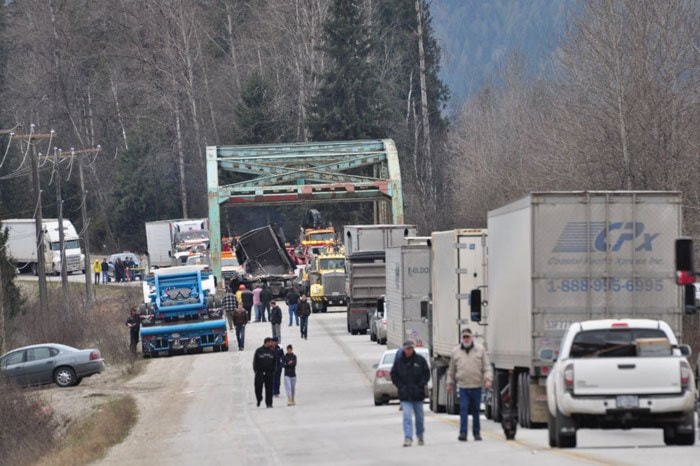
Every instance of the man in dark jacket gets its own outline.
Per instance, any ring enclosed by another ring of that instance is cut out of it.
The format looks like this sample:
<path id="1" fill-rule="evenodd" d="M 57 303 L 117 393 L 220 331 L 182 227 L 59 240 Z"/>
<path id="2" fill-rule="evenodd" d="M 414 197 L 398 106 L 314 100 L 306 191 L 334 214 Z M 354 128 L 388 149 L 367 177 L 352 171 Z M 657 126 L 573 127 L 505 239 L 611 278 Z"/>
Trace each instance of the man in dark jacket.
<path id="1" fill-rule="evenodd" d="M 308 320 L 311 313 L 311 308 L 310 304 L 307 300 L 306 295 L 302 294 L 297 308 L 297 312 L 300 318 L 300 330 L 302 339 L 308 339 Z"/>
<path id="2" fill-rule="evenodd" d="M 240 285 L 244 288 L 241 293 L 241 301 L 245 310 L 248 315 L 248 320 L 251 321 L 251 312 L 253 305 L 253 292 L 244 285 Z"/>
<path id="3" fill-rule="evenodd" d="M 299 301 L 300 297 L 295 288 L 293 288 L 286 294 L 285 301 L 288 306 L 289 320 L 289 326 L 293 326 L 293 320 L 295 321 L 297 326 L 299 326 L 299 317 L 297 313 L 297 308 Z"/>
<path id="4" fill-rule="evenodd" d="M 265 321 L 266 312 L 269 318 L 271 307 L 271 302 L 274 297 L 272 292 L 267 283 L 263 283 L 263 286 L 260 293 L 261 308 L 262 320 Z"/>
<path id="5" fill-rule="evenodd" d="M 256 350 L 253 359 L 253 369 L 255 373 L 254 385 L 258 408 L 263 400 L 262 394 L 263 384 L 265 388 L 265 401 L 268 408 L 272 408 L 273 396 L 273 382 L 277 364 L 276 359 L 277 357 L 274 348 L 275 344 L 270 337 L 264 339 L 264 344 Z"/>
<path id="6" fill-rule="evenodd" d="M 245 328 L 249 320 L 248 315 L 242 305 L 243 304 L 238 304 L 237 309 L 233 312 L 232 317 L 233 324 L 235 328 L 236 337 L 239 351 L 244 350 L 245 336 Z"/>
<path id="7" fill-rule="evenodd" d="M 415 415 L 415 428 L 419 446 L 424 444 L 424 419 L 423 404 L 426 392 L 426 386 L 430 378 L 430 373 L 426 359 L 415 352 L 414 343 L 409 340 L 403 343 L 403 354 L 395 359 L 391 372 L 391 378 L 393 383 L 397 388 L 403 414 L 404 440 L 404 447 L 411 447 L 413 434 L 413 415 Z"/>
<path id="8" fill-rule="evenodd" d="M 130 328 L 130 349 L 133 355 L 137 353 L 137 347 L 139 340 L 140 328 L 141 320 L 137 310 L 132 308 L 129 316 L 126 322 L 126 326 Z"/>
<path id="9" fill-rule="evenodd" d="M 284 358 L 285 354 L 283 349 L 279 344 L 279 339 L 273 336 L 273 348 L 275 352 L 275 357 L 276 365 L 273 382 L 273 388 L 272 392 L 275 397 L 280 397 L 281 375 L 283 370 L 284 364 Z"/>
<path id="10" fill-rule="evenodd" d="M 277 341 L 281 342 L 281 330 L 282 312 L 280 307 L 276 305 L 276 301 L 272 301 L 270 304 L 272 307 L 269 313 L 269 319 L 271 324 L 272 330 L 272 334 L 273 338 L 277 338 Z"/>

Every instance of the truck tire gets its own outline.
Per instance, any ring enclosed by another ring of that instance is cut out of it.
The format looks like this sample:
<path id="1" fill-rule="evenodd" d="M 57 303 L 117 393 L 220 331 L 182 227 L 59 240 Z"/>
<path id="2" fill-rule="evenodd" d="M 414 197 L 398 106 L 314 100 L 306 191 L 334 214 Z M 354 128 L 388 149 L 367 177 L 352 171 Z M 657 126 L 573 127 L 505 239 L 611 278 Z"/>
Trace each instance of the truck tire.
<path id="1" fill-rule="evenodd" d="M 328 307 L 327 303 L 323 303 L 321 311 L 322 313 L 326 313 L 328 309 Z"/>
<path id="2" fill-rule="evenodd" d="M 221 345 L 221 351 L 224 352 L 228 352 L 229 350 L 229 346 L 227 345 Z"/>
<path id="3" fill-rule="evenodd" d="M 555 423 L 555 441 L 559 448 L 575 448 L 577 444 L 576 429 L 575 421 L 568 417 L 563 415 L 557 408 Z M 561 433 L 562 428 L 574 429 L 573 433 Z"/>
<path id="4" fill-rule="evenodd" d="M 32 263 L 30 267 L 31 271 L 31 272 L 34 276 L 38 276 L 38 267 L 37 263 Z"/>
<path id="5" fill-rule="evenodd" d="M 525 372 L 519 373 L 518 382 L 518 418 L 521 426 L 525 428 L 531 428 L 532 424 L 530 416 L 530 401 L 529 378 L 529 373 Z"/>
<path id="6" fill-rule="evenodd" d="M 384 400 L 383 399 L 379 399 L 375 398 L 374 401 L 374 405 L 377 406 L 382 406 L 384 404 Z"/>
<path id="7" fill-rule="evenodd" d="M 499 423 L 502 421 L 501 398 L 500 392 L 503 385 L 503 374 L 498 370 L 494 368 L 494 377 L 492 385 L 492 418 L 494 422 Z"/>
<path id="8" fill-rule="evenodd" d="M 687 420 L 678 426 L 672 426 L 663 428 L 664 442 L 667 445 L 674 445 L 691 446 L 695 444 L 696 434 L 696 426 L 693 412 L 690 412 L 687 416 Z M 692 427 L 692 431 L 681 431 L 680 427 L 688 425 L 689 423 Z"/>
<path id="9" fill-rule="evenodd" d="M 430 409 L 434 412 L 439 413 L 444 413 L 446 408 L 445 405 L 439 405 L 439 397 L 440 391 L 444 388 L 441 383 L 442 377 L 445 371 L 445 367 L 441 366 L 432 368 L 432 374 L 433 386 L 431 392 L 431 405 Z"/>
<path id="10" fill-rule="evenodd" d="M 150 359 L 151 357 L 151 353 L 147 352 L 144 352 L 143 355 L 143 359 Z"/>

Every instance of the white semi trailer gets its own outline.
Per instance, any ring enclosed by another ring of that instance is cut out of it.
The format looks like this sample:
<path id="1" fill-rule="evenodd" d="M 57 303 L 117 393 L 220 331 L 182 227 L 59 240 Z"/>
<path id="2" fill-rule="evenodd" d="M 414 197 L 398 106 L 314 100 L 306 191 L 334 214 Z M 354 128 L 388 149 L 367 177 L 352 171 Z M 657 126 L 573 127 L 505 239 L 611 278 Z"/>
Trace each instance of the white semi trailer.
<path id="1" fill-rule="evenodd" d="M 209 241 L 208 219 L 202 218 L 200 219 L 180 219 L 153 221 L 145 224 L 148 258 L 151 267 L 164 267 L 187 264 L 187 257 L 192 253 L 207 254 Z"/>
<path id="2" fill-rule="evenodd" d="M 559 350 L 562 336 L 573 322 L 600 319 L 634 318 L 663 320 L 669 324 L 677 337 L 681 340 L 682 294 L 675 282 L 674 241 L 682 234 L 681 193 L 620 191 L 621 192 L 564 192 L 536 193 L 488 213 L 489 248 L 487 349 L 494 367 L 493 396 L 487 409 L 496 421 L 502 422 L 506 438 L 514 438 L 517 424 L 526 427 L 547 424 L 546 379 Z"/>
<path id="3" fill-rule="evenodd" d="M 2 227 L 8 229 L 9 235 L 7 245 L 7 254 L 20 270 L 30 270 L 33 274 L 38 275 L 38 258 L 37 254 L 38 244 L 34 219 L 8 219 L 2 221 Z M 46 273 L 58 275 L 61 273 L 61 257 L 59 233 L 59 223 L 57 219 L 44 219 L 42 224 L 44 247 L 44 261 L 46 269 Z M 63 222 L 64 244 L 67 272 L 85 273 L 85 257 L 81 250 L 80 239 L 72 223 L 64 218 Z"/>
<path id="4" fill-rule="evenodd" d="M 430 399 L 431 411 L 455 414 L 459 412 L 459 402 L 455 391 L 447 393 L 446 375 L 453 348 L 460 343 L 461 329 L 470 328 L 479 342 L 484 343 L 486 317 L 485 313 L 475 320 L 470 312 L 472 290 L 479 290 L 479 301 L 486 301 L 487 270 L 487 229 L 459 229 L 432 233 L 431 240 L 431 276 L 430 305 L 426 316 L 430 324 L 430 349 L 433 386 Z"/>

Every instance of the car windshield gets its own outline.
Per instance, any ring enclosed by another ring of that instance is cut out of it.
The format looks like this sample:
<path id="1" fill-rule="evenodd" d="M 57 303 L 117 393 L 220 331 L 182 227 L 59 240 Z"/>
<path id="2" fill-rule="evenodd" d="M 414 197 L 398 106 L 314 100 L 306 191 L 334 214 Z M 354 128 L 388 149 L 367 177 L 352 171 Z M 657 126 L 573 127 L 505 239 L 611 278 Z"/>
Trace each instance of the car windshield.
<path id="1" fill-rule="evenodd" d="M 333 240 L 334 238 L 334 234 L 330 232 L 326 233 L 313 233 L 309 235 L 309 240 L 314 241 L 322 241 Z"/>
<path id="2" fill-rule="evenodd" d="M 585 331 L 578 333 L 574 338 L 570 353 L 571 358 L 618 357 L 635 357 L 653 352 L 660 356 L 671 356 L 670 347 L 665 333 L 659 329 L 620 328 Z M 655 349 L 651 348 L 655 343 Z"/>

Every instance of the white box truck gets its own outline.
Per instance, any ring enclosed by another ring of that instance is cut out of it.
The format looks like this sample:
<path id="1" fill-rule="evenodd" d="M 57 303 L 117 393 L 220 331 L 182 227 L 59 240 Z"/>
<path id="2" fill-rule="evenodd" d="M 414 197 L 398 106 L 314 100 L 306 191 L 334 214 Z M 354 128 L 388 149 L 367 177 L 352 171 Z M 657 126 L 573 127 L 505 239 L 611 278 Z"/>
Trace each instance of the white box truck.
<path id="1" fill-rule="evenodd" d="M 416 236 L 416 225 L 352 225 L 344 227 L 344 241 L 346 260 L 347 329 L 350 334 L 366 334 L 369 328 L 369 317 L 377 308 L 379 299 L 385 294 L 385 252 L 387 248 L 402 245 L 405 236 Z"/>
<path id="2" fill-rule="evenodd" d="M 429 347 L 429 326 L 427 320 L 420 315 L 421 301 L 427 297 L 430 292 L 430 252 L 429 237 L 422 238 L 406 238 L 406 244 L 400 247 L 388 248 L 386 252 L 386 274 L 385 317 L 387 321 L 387 347 L 392 348 L 398 348 L 407 340 L 413 340 L 418 347 Z"/>
<path id="3" fill-rule="evenodd" d="M 453 348 L 460 343 L 461 329 L 470 328 L 479 342 L 483 343 L 485 332 L 486 315 L 481 315 L 480 323 L 473 320 L 470 314 L 470 298 L 472 290 L 480 290 L 481 300 L 486 302 L 487 268 L 487 229 L 457 229 L 443 232 L 433 232 L 431 239 L 431 293 L 429 297 L 431 304 L 429 313 L 431 368 L 433 384 L 430 400 L 430 409 L 435 412 L 459 413 L 459 405 L 456 391 L 448 393 L 446 376 Z"/>
<path id="4" fill-rule="evenodd" d="M 675 282 L 674 241 L 682 234 L 681 194 L 676 192 L 608 191 L 604 192 L 562 192 L 536 193 L 488 213 L 489 248 L 487 349 L 494 367 L 493 395 L 493 404 L 487 408 L 495 420 L 502 422 L 506 438 L 514 438 L 517 424 L 526 427 L 548 423 L 546 380 L 560 346 L 562 337 L 572 323 L 586 320 L 628 318 L 663 320 L 668 323 L 677 337 L 681 339 L 682 295 Z"/>
<path id="5" fill-rule="evenodd" d="M 20 270 L 29 270 L 36 275 L 38 270 L 37 248 L 38 242 L 36 236 L 35 219 L 9 219 L 2 221 L 2 227 L 8 229 L 9 235 L 7 245 L 7 254 Z M 44 242 L 44 257 L 46 273 L 58 275 L 61 273 L 61 260 L 59 230 L 59 223 L 57 219 L 43 219 L 42 226 Z M 85 273 L 85 257 L 81 250 L 80 239 L 72 223 L 68 220 L 63 219 L 64 244 L 67 272 Z"/>
<path id="6" fill-rule="evenodd" d="M 208 219 L 203 218 L 199 219 L 177 219 L 146 222 L 147 251 L 150 267 L 164 267 L 187 264 L 187 256 L 193 253 L 207 254 L 209 241 Z"/>

